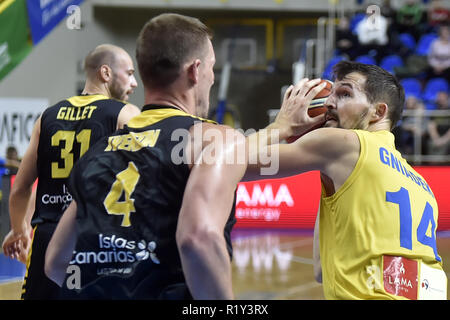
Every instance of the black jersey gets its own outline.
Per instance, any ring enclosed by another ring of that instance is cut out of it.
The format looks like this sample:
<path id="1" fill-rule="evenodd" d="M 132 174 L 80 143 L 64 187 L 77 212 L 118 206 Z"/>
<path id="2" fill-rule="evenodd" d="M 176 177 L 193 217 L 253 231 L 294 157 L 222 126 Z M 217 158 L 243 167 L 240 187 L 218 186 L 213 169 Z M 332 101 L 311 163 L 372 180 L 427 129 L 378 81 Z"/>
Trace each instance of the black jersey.
<path id="1" fill-rule="evenodd" d="M 67 187 L 67 182 L 71 171 L 76 161 L 99 139 L 116 131 L 118 115 L 126 103 L 118 100 L 112 99 L 102 95 L 88 95 L 84 96 L 75 96 L 59 102 L 44 111 L 41 118 L 41 125 L 37 159 L 38 180 L 36 204 L 32 225 L 46 221 L 57 222 L 64 211 L 70 203 L 72 199 Z"/>
<path id="2" fill-rule="evenodd" d="M 79 270 L 81 281 L 78 289 L 73 281 L 73 277 L 69 271 L 63 286 L 67 298 L 74 294 L 77 298 L 90 299 L 187 299 L 191 298 L 185 282 L 175 237 L 179 212 L 181 208 L 185 188 L 190 172 L 188 164 L 183 160 L 188 131 L 196 121 L 208 121 L 190 115 L 175 108 L 147 105 L 141 114 L 130 121 L 127 127 L 102 140 L 93 147 L 76 165 L 70 178 L 70 188 L 78 206 L 77 217 L 77 241 L 69 270 Z M 231 228 L 235 221 L 233 209 L 224 231 L 230 256 L 232 255 L 230 235 Z"/>

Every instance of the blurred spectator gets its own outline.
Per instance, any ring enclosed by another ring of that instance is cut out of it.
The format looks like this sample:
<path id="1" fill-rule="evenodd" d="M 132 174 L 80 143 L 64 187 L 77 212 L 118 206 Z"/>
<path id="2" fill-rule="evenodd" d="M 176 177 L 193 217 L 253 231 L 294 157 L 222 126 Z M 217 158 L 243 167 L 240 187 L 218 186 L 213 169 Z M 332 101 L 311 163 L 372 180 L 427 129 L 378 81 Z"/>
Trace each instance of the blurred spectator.
<path id="1" fill-rule="evenodd" d="M 387 30 L 388 42 L 388 47 L 383 54 L 387 55 L 391 55 L 393 54 L 401 56 L 403 60 L 412 53 L 412 49 L 404 44 L 396 27 L 396 13 L 395 9 L 391 5 L 391 0 L 382 0 L 380 6 L 381 4 L 380 11 L 381 15 L 387 19 L 388 26 Z M 380 63 L 382 59 L 378 59 Z"/>
<path id="2" fill-rule="evenodd" d="M 407 32 L 413 35 L 417 41 L 426 29 L 426 23 L 423 22 L 425 16 L 424 11 L 421 5 L 418 0 L 406 0 L 404 4 L 397 10 L 396 21 L 396 28 L 399 33 Z"/>
<path id="3" fill-rule="evenodd" d="M 350 26 L 350 22 L 348 18 L 344 16 L 339 21 L 336 31 L 336 48 L 338 51 L 338 55 L 346 55 L 348 59 L 353 60 L 359 55 L 358 50 L 358 40 L 355 34 L 351 31 Z"/>
<path id="4" fill-rule="evenodd" d="M 432 42 L 430 48 L 428 55 L 428 60 L 429 68 L 427 71 L 427 79 L 439 77 L 443 77 L 450 83 L 450 30 L 448 25 L 443 25 L 439 27 L 439 37 Z"/>
<path id="5" fill-rule="evenodd" d="M 14 146 L 9 146 L 6 151 L 6 158 L 5 167 L 13 174 L 17 173 L 20 163 L 20 161 L 17 150 Z"/>
<path id="6" fill-rule="evenodd" d="M 391 1 L 389 0 L 383 0 L 381 4 L 380 9 L 381 15 L 383 15 L 388 21 L 389 26 L 393 26 L 395 22 L 396 15 L 396 11 L 395 10 L 391 5 Z"/>
<path id="7" fill-rule="evenodd" d="M 442 0 L 432 0 L 427 11 L 427 17 L 428 25 L 433 29 L 428 31 L 432 32 L 430 31 L 434 31 L 436 32 L 439 26 L 445 24 L 449 25 L 450 21 L 450 10 L 446 7 L 444 5 Z"/>
<path id="8" fill-rule="evenodd" d="M 399 147 L 403 153 L 408 154 L 414 154 L 414 146 L 416 138 L 423 138 L 426 134 L 428 123 L 428 119 L 423 116 L 424 111 L 425 107 L 422 101 L 417 97 L 413 95 L 406 96 L 405 105 L 405 110 L 415 110 L 416 112 L 414 116 L 403 116 L 401 124 L 399 137 L 400 139 L 399 143 Z M 418 151 L 422 154 L 422 149 Z"/>
<path id="9" fill-rule="evenodd" d="M 415 54 L 410 54 L 412 55 L 407 56 L 405 60 L 404 66 L 394 67 L 394 73 L 398 79 L 407 78 L 418 77 L 425 73 L 429 67 L 428 61 L 426 56 L 423 56 Z"/>
<path id="10" fill-rule="evenodd" d="M 444 117 L 436 117 L 428 122 L 428 133 L 429 137 L 428 144 L 428 154 L 439 155 L 446 155 L 450 154 L 450 119 L 449 115 Z M 450 110 L 449 101 L 449 96 L 447 92 L 439 92 L 436 101 L 437 110 Z"/>
<path id="11" fill-rule="evenodd" d="M 388 32 L 388 20 L 382 15 L 378 15 L 374 20 L 369 14 L 360 21 L 356 27 L 355 32 L 357 36 L 358 42 L 360 46 L 360 50 L 359 54 L 364 55 L 368 54 L 375 57 L 379 61 L 388 54 L 389 47 L 387 46 L 389 42 Z"/>

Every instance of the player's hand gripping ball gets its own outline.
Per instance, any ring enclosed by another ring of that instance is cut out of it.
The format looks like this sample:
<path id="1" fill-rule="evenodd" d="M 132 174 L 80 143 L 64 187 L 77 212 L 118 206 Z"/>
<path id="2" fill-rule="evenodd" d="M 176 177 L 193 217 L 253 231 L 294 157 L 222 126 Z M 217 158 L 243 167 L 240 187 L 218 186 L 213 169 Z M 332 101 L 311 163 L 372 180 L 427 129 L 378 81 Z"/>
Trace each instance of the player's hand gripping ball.
<path id="1" fill-rule="evenodd" d="M 315 117 L 327 112 L 327 107 L 324 105 L 326 100 L 331 93 L 333 82 L 324 79 L 317 85 L 319 85 L 325 82 L 326 86 L 317 94 L 311 102 L 308 108 L 308 115 L 311 117 Z M 287 143 L 291 143 L 298 139 L 301 136 L 293 136 L 286 139 Z M 315 127 L 310 130 L 318 129 L 317 128 L 319 127 Z"/>

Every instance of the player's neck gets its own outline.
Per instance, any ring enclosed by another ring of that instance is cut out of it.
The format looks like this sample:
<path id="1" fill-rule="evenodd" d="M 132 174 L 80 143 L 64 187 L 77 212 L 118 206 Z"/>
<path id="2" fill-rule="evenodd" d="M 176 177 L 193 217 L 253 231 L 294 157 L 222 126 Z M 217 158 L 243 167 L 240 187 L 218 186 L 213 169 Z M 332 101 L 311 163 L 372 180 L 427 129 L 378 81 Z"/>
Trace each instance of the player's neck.
<path id="1" fill-rule="evenodd" d="M 387 119 L 382 119 L 382 120 L 375 123 L 369 124 L 369 126 L 367 129 L 367 131 L 374 132 L 383 130 L 390 131 L 390 127 L 391 125 L 389 120 Z"/>
<path id="2" fill-rule="evenodd" d="M 193 114 L 193 111 L 189 109 L 189 104 L 184 96 L 180 96 L 156 90 L 154 91 L 145 90 L 145 103 L 146 105 L 150 104 L 175 107 L 189 114 Z"/>
<path id="3" fill-rule="evenodd" d="M 84 88 L 82 92 L 82 95 L 103 95 L 109 97 L 111 97 L 111 95 L 106 85 L 98 85 L 87 80 Z"/>

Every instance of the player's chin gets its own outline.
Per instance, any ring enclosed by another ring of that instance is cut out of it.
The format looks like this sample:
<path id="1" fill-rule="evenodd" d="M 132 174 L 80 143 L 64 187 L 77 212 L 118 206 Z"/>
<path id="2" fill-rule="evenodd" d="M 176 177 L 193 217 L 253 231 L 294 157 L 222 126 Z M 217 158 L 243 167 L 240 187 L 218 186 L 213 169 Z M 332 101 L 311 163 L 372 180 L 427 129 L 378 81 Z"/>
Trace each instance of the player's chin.
<path id="1" fill-rule="evenodd" d="M 130 95 L 134 93 L 134 91 L 132 90 L 130 90 L 126 92 L 123 94 L 122 100 L 127 101 L 128 101 Z"/>

